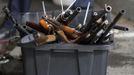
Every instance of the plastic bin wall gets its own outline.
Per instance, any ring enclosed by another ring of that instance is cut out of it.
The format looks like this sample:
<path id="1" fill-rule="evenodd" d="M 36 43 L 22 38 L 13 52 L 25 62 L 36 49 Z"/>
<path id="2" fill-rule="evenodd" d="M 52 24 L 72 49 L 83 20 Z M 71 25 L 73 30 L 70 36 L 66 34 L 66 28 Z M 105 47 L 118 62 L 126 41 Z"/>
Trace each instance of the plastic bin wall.
<path id="1" fill-rule="evenodd" d="M 110 45 L 94 46 L 90 46 L 70 44 L 49 44 L 36 48 L 34 48 L 22 47 L 23 60 L 24 68 L 25 75 L 106 75 L 107 62 L 108 50 L 111 46 Z"/>
<path id="2" fill-rule="evenodd" d="M 37 24 L 38 24 L 40 19 L 41 19 L 44 14 L 43 12 L 29 12 L 20 14 L 21 16 L 21 24 L 26 25 L 24 24 L 28 21 L 33 22 Z M 83 24 L 83 21 L 85 16 L 86 10 L 82 10 L 73 20 L 73 22 L 72 20 L 70 24 L 69 22 L 69 26 L 72 27 L 77 27 L 78 24 Z M 55 17 L 56 17 L 62 12 L 59 10 L 54 10 L 56 11 L 51 11 L 47 12 L 48 16 L 52 18 Z M 91 20 L 91 16 L 93 13 L 92 12 L 92 8 L 90 11 L 89 9 L 88 16 L 86 21 L 87 23 Z"/>

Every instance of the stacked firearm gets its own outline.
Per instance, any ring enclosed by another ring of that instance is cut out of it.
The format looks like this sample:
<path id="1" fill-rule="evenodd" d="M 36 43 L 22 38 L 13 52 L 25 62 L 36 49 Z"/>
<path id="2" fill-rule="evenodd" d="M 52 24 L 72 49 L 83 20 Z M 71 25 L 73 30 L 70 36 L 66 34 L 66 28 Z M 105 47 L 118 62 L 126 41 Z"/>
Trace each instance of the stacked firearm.
<path id="1" fill-rule="evenodd" d="M 112 9 L 112 7 L 108 5 L 105 5 L 104 9 L 97 11 L 93 11 L 92 13 L 91 20 L 86 23 L 89 10 L 90 6 L 90 1 L 88 4 L 84 19 L 83 24 L 80 24 L 75 28 L 70 27 L 69 25 L 74 19 L 81 11 L 81 7 L 77 7 L 75 10 L 71 10 L 71 8 L 75 2 L 75 0 L 66 10 L 61 13 L 55 18 L 47 16 L 46 12 L 45 11 L 45 6 L 43 1 L 42 3 L 44 11 L 44 16 L 40 19 L 38 24 L 37 24 L 33 22 L 26 22 L 26 25 L 24 26 L 20 25 L 17 21 L 12 15 L 7 7 L 3 8 L 3 10 L 6 14 L 8 18 L 9 19 L 13 22 L 14 26 L 19 33 L 20 35 L 20 40 L 18 41 L 18 45 L 26 45 L 30 44 L 38 46 L 48 43 L 61 42 L 67 43 L 84 44 L 102 44 L 111 42 L 114 39 L 111 39 L 112 34 L 110 31 L 113 29 L 117 29 L 121 30 L 126 31 L 129 29 L 125 27 L 122 27 L 116 24 L 121 17 L 125 12 L 124 10 L 119 11 L 119 12 L 112 22 L 110 16 Z"/>

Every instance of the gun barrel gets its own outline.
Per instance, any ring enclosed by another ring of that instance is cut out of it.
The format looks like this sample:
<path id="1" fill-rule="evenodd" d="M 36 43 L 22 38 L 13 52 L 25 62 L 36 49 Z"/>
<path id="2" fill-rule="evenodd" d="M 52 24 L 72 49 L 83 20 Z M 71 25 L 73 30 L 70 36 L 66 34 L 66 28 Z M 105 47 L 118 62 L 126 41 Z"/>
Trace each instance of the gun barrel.
<path id="1" fill-rule="evenodd" d="M 100 19 L 103 18 L 105 15 L 106 14 L 110 13 L 112 11 L 112 7 L 109 5 L 105 5 L 104 9 L 99 11 L 94 11 L 92 17 L 92 18 L 87 24 L 82 27 L 81 27 L 80 31 L 85 32 L 90 31 L 88 30 L 93 29 L 91 27 L 95 25 L 91 25 L 95 23 Z"/>
<path id="2" fill-rule="evenodd" d="M 103 8 L 105 9 L 97 12 L 94 12 L 95 17 L 94 20 L 95 21 L 102 17 L 107 13 L 110 13 L 112 11 L 112 7 L 109 5 L 107 5 Z"/>
<path id="3" fill-rule="evenodd" d="M 81 7 L 77 7 L 74 11 L 73 14 L 68 17 L 65 23 L 67 26 L 78 14 L 79 13 L 81 12 Z"/>
<path id="4" fill-rule="evenodd" d="M 125 12 L 125 10 L 121 10 L 114 19 L 112 23 L 110 24 L 106 30 L 99 39 L 98 42 L 99 43 L 103 42 L 104 39 L 110 31 L 115 25 L 119 20 Z"/>
<path id="5" fill-rule="evenodd" d="M 72 12 L 73 11 L 69 10 L 65 12 L 63 16 L 62 14 L 62 20 L 66 20 L 72 13 Z"/>
<path id="6" fill-rule="evenodd" d="M 68 10 L 68 11 L 61 13 L 56 19 L 57 21 L 64 24 L 64 23 L 69 16 L 73 13 L 71 10 Z"/>
<path id="7" fill-rule="evenodd" d="M 21 37 L 26 36 L 24 35 L 30 34 L 30 33 L 17 23 L 16 19 L 11 15 L 10 10 L 6 7 L 4 7 L 3 10 L 6 14 L 7 17 L 12 21 L 14 26 L 19 32 Z"/>
<path id="8" fill-rule="evenodd" d="M 128 31 L 129 29 L 126 27 L 121 26 L 117 25 L 116 26 L 115 24 L 114 29 L 116 29 L 124 31 Z"/>

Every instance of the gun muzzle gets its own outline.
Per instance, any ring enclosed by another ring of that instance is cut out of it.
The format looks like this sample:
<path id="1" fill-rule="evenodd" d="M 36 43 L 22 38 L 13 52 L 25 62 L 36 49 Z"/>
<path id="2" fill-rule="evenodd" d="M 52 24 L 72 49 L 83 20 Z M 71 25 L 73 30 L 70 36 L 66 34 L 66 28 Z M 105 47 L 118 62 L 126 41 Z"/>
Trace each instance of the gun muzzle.
<path id="1" fill-rule="evenodd" d="M 121 26 L 117 25 L 116 26 L 115 24 L 114 29 L 116 29 L 124 31 L 128 31 L 129 29 L 126 27 Z"/>
<path id="2" fill-rule="evenodd" d="M 105 6 L 104 10 L 109 13 L 112 11 L 112 7 L 109 5 L 105 5 Z"/>
<path id="3" fill-rule="evenodd" d="M 100 11 L 94 12 L 93 14 L 94 18 L 93 21 L 95 21 L 103 17 L 106 13 L 110 13 L 112 11 L 112 7 L 109 5 L 105 5 L 104 9 Z"/>

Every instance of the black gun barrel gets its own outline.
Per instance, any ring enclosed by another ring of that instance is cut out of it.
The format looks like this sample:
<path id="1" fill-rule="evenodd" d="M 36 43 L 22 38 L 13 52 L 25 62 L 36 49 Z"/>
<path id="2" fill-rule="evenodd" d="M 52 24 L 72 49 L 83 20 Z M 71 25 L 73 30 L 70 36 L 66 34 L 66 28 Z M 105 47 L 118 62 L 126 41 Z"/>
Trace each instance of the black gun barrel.
<path id="1" fill-rule="evenodd" d="M 106 5 L 108 6 L 104 6 L 106 7 L 104 8 L 106 12 L 111 12 L 112 11 L 112 7 L 110 5 Z"/>
<path id="2" fill-rule="evenodd" d="M 19 32 L 21 37 L 26 36 L 24 35 L 30 34 L 30 33 L 17 23 L 16 19 L 11 15 L 10 10 L 6 7 L 4 7 L 3 10 L 6 14 L 7 17 L 13 22 L 14 26 Z"/>
<path id="3" fill-rule="evenodd" d="M 73 13 L 71 12 L 73 11 L 70 10 L 66 11 L 61 17 L 63 21 L 64 19 L 64 21 Z"/>
<path id="4" fill-rule="evenodd" d="M 63 24 L 64 24 L 67 19 L 73 12 L 71 10 L 67 10 L 67 11 L 60 14 L 56 19 L 57 21 Z"/>
<path id="5" fill-rule="evenodd" d="M 65 23 L 67 25 L 81 12 L 81 7 L 77 7 L 74 11 L 67 19 Z"/>
<path id="6" fill-rule="evenodd" d="M 126 27 L 121 26 L 117 25 L 116 26 L 115 24 L 114 29 L 116 29 L 124 31 L 128 31 L 129 29 Z"/>
<path id="7" fill-rule="evenodd" d="M 98 43 L 102 43 L 104 39 L 110 31 L 115 25 L 119 20 L 125 12 L 125 10 L 121 10 L 118 14 L 114 19 L 112 23 L 110 24 L 106 30 L 102 35 L 97 42 Z"/>
<path id="8" fill-rule="evenodd" d="M 103 8 L 105 9 L 97 12 L 94 12 L 93 15 L 95 16 L 93 20 L 93 22 L 104 16 L 106 13 L 110 13 L 112 11 L 112 7 L 108 5 Z"/>

